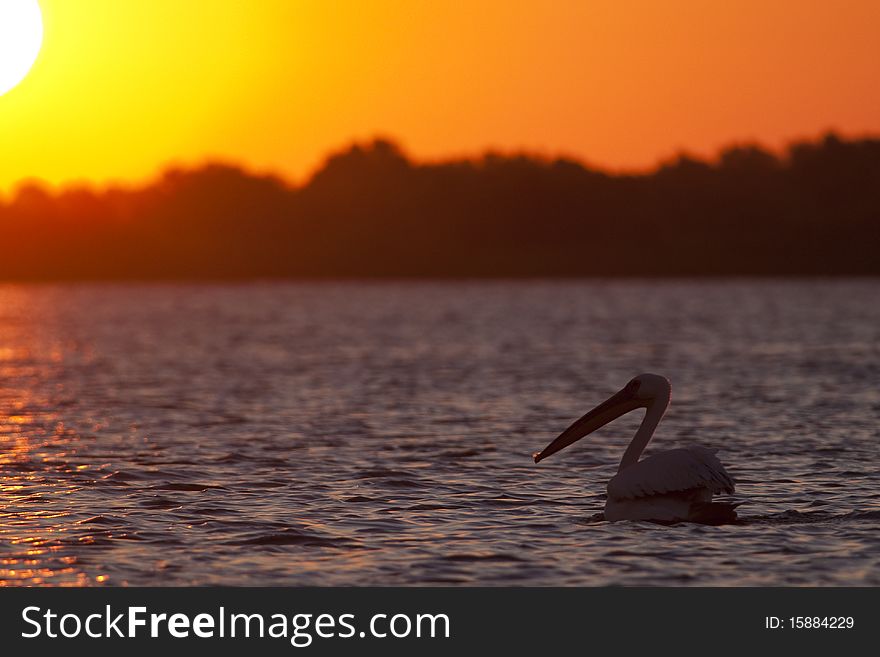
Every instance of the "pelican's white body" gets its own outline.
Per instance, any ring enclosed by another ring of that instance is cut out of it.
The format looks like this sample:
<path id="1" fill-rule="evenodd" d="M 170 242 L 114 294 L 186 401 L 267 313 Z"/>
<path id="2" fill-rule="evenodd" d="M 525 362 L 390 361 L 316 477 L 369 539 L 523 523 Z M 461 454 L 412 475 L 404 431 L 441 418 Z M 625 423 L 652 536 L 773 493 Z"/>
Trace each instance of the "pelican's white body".
<path id="1" fill-rule="evenodd" d="M 734 493 L 734 483 L 712 450 L 697 445 L 658 453 L 620 471 L 609 481 L 604 516 L 608 521 L 627 520 L 650 520 L 664 522 L 675 522 L 693 519 L 696 509 L 704 509 L 712 500 L 714 493 Z"/>

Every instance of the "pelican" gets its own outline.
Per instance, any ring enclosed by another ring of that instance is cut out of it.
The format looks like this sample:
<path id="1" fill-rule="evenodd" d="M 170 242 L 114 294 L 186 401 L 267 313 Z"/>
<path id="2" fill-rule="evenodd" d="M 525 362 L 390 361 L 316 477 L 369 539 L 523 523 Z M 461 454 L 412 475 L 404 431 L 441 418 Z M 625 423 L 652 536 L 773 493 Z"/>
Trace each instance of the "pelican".
<path id="1" fill-rule="evenodd" d="M 698 446 L 692 446 L 660 452 L 639 461 L 640 456 L 649 443 L 670 402 L 671 388 L 669 381 L 663 376 L 646 373 L 631 379 L 624 388 L 576 421 L 540 452 L 532 454 L 536 464 L 633 409 L 646 408 L 645 416 L 623 456 L 616 475 L 608 482 L 604 518 L 609 521 L 630 520 L 645 520 L 663 523 L 690 522 L 709 524 L 723 524 L 736 520 L 736 503 L 712 502 L 713 494 L 723 493 L 732 494 L 735 489 L 734 481 L 714 454 L 716 450 Z"/>

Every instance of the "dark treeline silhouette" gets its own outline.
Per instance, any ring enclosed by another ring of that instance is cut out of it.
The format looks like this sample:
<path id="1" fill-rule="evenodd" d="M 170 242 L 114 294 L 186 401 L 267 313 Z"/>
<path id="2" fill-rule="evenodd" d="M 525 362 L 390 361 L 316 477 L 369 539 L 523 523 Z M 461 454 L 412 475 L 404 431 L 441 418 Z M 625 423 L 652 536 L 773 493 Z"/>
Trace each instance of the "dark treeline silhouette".
<path id="1" fill-rule="evenodd" d="M 824 275 L 880 275 L 880 139 L 844 140 L 832 134 L 818 141 L 793 144 L 781 157 L 753 145 L 728 148 L 711 163 L 683 156 L 644 175 L 612 175 L 571 160 L 487 154 L 480 159 L 421 164 L 409 161 L 391 141 L 379 140 L 332 155 L 307 183 L 296 188 L 275 177 L 253 175 L 235 167 L 216 164 L 193 170 L 168 170 L 158 181 L 138 189 L 70 187 L 54 194 L 37 184 L 26 184 L 0 205 L 0 280 L 164 279 L 228 279 L 266 277 L 563 276 Z"/>

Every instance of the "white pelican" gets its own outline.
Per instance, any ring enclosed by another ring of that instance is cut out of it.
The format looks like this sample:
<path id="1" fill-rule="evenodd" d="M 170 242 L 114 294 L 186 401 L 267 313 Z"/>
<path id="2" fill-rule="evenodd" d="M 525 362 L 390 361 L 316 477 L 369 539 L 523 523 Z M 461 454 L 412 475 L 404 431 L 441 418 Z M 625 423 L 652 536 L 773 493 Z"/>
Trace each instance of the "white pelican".
<path id="1" fill-rule="evenodd" d="M 542 451 L 532 454 L 536 464 L 624 414 L 638 408 L 647 409 L 644 418 L 622 458 L 617 473 L 608 483 L 604 516 L 607 521 L 630 520 L 647 520 L 664 523 L 689 522 L 716 524 L 731 522 L 736 519 L 735 503 L 711 502 L 714 493 L 734 493 L 734 482 L 715 455 L 716 450 L 694 446 L 660 452 L 639 461 L 639 457 L 650 441 L 669 404 L 671 393 L 670 383 L 665 377 L 647 373 L 633 378 L 623 389 L 576 421 Z"/>

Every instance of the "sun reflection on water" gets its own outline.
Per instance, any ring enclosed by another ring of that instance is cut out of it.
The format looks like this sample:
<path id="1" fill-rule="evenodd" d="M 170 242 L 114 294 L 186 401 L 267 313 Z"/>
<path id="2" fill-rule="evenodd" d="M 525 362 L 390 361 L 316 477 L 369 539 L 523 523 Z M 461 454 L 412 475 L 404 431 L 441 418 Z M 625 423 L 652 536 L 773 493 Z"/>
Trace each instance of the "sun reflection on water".
<path id="1" fill-rule="evenodd" d="M 13 415 L 0 415 L 0 586 L 21 585 L 84 586 L 92 583 L 92 578 L 78 567 L 78 558 L 72 551 L 68 537 L 70 512 L 52 505 L 52 511 L 41 508 L 41 503 L 50 496 L 56 500 L 78 489 L 76 484 L 64 481 L 63 473 L 77 470 L 64 462 L 70 438 L 63 433 L 47 437 L 41 430 L 31 431 L 37 425 L 56 424 L 53 417 L 23 414 L 19 411 Z M 18 400 L 17 407 L 32 405 L 33 400 Z"/>
<path id="2" fill-rule="evenodd" d="M 70 461 L 76 450 L 77 436 L 61 422 L 50 400 L 36 393 L 42 387 L 33 385 L 41 352 L 39 329 L 28 320 L 17 324 L 0 322 L 0 586 L 81 586 L 104 582 L 88 574 L 81 568 L 74 544 L 81 538 L 70 536 L 72 510 L 63 500 L 83 486 L 70 476 L 90 466 Z M 2 288 L 0 292 L 0 303 L 7 313 L 27 319 L 31 314 L 20 311 L 29 301 L 21 288 Z M 46 355 L 54 362 L 60 355 L 54 346 Z"/>

